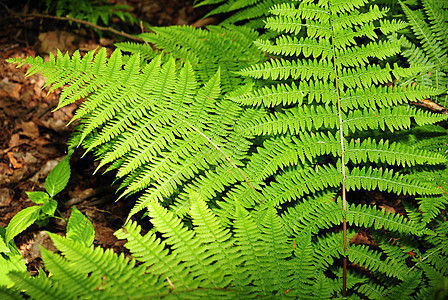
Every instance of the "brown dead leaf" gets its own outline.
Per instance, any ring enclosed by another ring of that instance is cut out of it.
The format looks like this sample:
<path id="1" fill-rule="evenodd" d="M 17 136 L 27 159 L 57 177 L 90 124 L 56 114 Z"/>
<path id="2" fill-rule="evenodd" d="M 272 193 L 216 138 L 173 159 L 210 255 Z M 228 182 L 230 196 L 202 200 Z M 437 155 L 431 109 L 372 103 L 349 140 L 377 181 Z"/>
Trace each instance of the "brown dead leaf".
<path id="1" fill-rule="evenodd" d="M 0 80 L 0 96 L 6 96 L 17 99 L 20 97 L 20 91 L 22 87 L 22 85 L 21 84 L 13 83 L 9 82 L 8 78 L 4 78 L 1 82 Z"/>
<path id="2" fill-rule="evenodd" d="M 38 126 L 32 121 L 28 121 L 30 122 L 22 122 L 20 126 L 22 129 L 22 134 L 32 139 L 39 137 L 39 131 Z"/>
<path id="3" fill-rule="evenodd" d="M 20 139 L 20 137 L 18 133 L 14 134 L 12 134 L 9 141 L 8 146 L 11 148 L 15 147 L 21 144 L 22 143 Z"/>
<path id="4" fill-rule="evenodd" d="M 1 188 L 0 191 L 0 206 L 8 206 L 10 203 L 13 197 L 14 193 L 11 189 L 7 188 Z"/>
<path id="5" fill-rule="evenodd" d="M 382 209 L 384 208 L 385 212 L 396 213 L 396 211 L 394 207 L 384 204 L 380 204 L 382 205 L 377 206 Z"/>
<path id="6" fill-rule="evenodd" d="M 48 32 L 40 33 L 38 37 L 40 44 L 39 51 L 42 53 L 48 53 L 52 52 L 55 56 L 58 48 L 64 54 L 67 50 L 71 54 L 76 48 L 75 44 L 78 37 L 74 34 L 66 31 L 50 31 Z"/>
<path id="7" fill-rule="evenodd" d="M 22 164 L 18 162 L 14 156 L 13 152 L 7 152 L 7 156 L 13 168 L 16 169 L 22 168 L 23 166 Z"/>

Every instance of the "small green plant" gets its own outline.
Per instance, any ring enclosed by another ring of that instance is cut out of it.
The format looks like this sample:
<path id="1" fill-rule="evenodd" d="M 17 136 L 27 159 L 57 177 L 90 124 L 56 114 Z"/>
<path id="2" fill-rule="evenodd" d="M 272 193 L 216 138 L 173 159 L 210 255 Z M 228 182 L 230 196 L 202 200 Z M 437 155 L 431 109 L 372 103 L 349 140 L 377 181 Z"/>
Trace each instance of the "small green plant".
<path id="1" fill-rule="evenodd" d="M 14 238 L 34 223 L 45 224 L 50 217 L 55 217 L 55 212 L 57 209 L 57 201 L 53 198 L 66 187 L 70 176 L 69 154 L 62 159 L 49 174 L 45 181 L 45 192 L 41 191 L 27 192 L 29 199 L 37 205 L 28 207 L 17 213 L 10 221 L 6 228 L 0 227 L 0 285 L 11 285 L 11 281 L 6 275 L 9 271 L 13 270 L 25 272 L 26 268 L 22 257 L 14 243 Z"/>

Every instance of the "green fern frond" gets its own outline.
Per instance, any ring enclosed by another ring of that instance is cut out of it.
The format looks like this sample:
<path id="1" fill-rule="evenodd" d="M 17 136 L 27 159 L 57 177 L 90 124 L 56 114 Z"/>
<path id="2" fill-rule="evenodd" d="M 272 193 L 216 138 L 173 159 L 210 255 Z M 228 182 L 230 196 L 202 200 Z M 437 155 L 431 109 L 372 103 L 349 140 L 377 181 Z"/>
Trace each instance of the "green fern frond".
<path id="1" fill-rule="evenodd" d="M 294 252 L 295 256 L 293 268 L 294 272 L 293 286 L 301 288 L 296 288 L 292 290 L 292 295 L 298 298 L 303 299 L 312 295 L 313 291 L 312 287 L 314 283 L 314 279 L 316 278 L 316 271 L 318 270 L 314 265 L 313 257 L 314 253 L 313 245 L 311 242 L 311 233 L 307 232 L 309 233 L 304 235 L 303 239 L 298 239 L 296 244 L 294 244 L 295 248 Z"/>
<path id="2" fill-rule="evenodd" d="M 446 196 L 444 195 L 440 195 L 442 196 L 435 196 L 429 197 L 431 196 L 417 198 L 417 200 L 419 204 L 419 209 L 421 210 L 422 214 L 422 222 L 423 222 L 427 223 L 433 219 L 438 215 L 441 210 L 445 209 L 448 205 L 448 200 Z"/>
<path id="3" fill-rule="evenodd" d="M 313 197 L 308 197 L 302 202 L 297 204 L 293 207 L 290 207 L 282 216 L 284 226 L 289 236 L 293 236 L 299 239 L 303 238 L 303 234 L 309 230 L 312 234 L 318 233 L 320 229 L 330 228 L 331 226 L 341 224 L 343 219 L 343 211 L 341 207 L 334 202 L 334 193 L 317 193 L 317 195 Z"/>
<path id="4" fill-rule="evenodd" d="M 281 83 L 277 85 L 267 86 L 244 93 L 235 97 L 231 97 L 231 100 L 244 105 L 258 106 L 262 105 L 268 107 L 272 107 L 280 105 L 290 105 L 292 104 L 299 105 L 303 104 L 303 100 L 307 95 L 308 99 L 308 103 L 312 103 L 314 101 L 318 103 L 325 103 L 323 104 L 336 103 L 335 92 L 327 83 L 317 81 L 308 83 L 305 81 L 301 81 L 298 87 L 293 81 L 291 84 L 283 84 Z"/>
<path id="5" fill-rule="evenodd" d="M 325 269 L 330 266 L 334 265 L 335 260 L 339 259 L 340 257 L 344 255 L 344 249 L 340 239 L 344 240 L 343 239 L 343 232 L 336 232 L 334 233 L 328 233 L 317 238 L 315 238 L 314 245 L 315 243 L 314 249 L 315 253 L 314 256 L 314 260 L 316 268 Z M 354 232 L 348 232 L 348 239 L 354 235 Z M 343 210 L 339 208 L 342 215 Z"/>
<path id="6" fill-rule="evenodd" d="M 415 224 L 414 222 L 407 220 L 400 214 L 393 214 L 384 210 L 379 211 L 374 207 L 359 204 L 357 205 L 351 205 L 346 215 L 346 219 L 349 224 L 361 227 L 372 227 L 376 229 L 384 228 L 386 230 L 396 231 L 396 232 L 413 234 L 419 236 L 431 233 L 431 231 L 425 228 L 420 224 Z"/>
<path id="7" fill-rule="evenodd" d="M 126 239 L 127 241 L 125 247 L 129 249 L 135 259 L 144 263 L 149 268 L 150 272 L 175 281 L 177 288 L 192 288 L 196 286 L 193 282 L 192 278 L 188 276 L 189 269 L 180 263 L 181 261 L 179 257 L 175 255 L 170 255 L 165 242 L 156 237 L 155 232 L 150 232 L 143 236 L 140 234 L 141 228 L 137 223 L 130 221 L 125 226 L 114 234 L 120 239 Z M 170 284 L 166 281 L 166 285 Z"/>
<path id="8" fill-rule="evenodd" d="M 390 165 L 413 166 L 417 164 L 439 164 L 447 160 L 443 155 L 429 151 L 419 150 L 400 143 L 391 143 L 387 140 L 380 139 L 378 142 L 372 139 L 368 138 L 363 140 L 357 139 L 352 139 L 347 143 L 346 158 L 347 161 L 353 161 L 354 163 L 373 162 L 386 163 Z"/>
<path id="9" fill-rule="evenodd" d="M 90 273 L 90 278 L 100 277 L 100 283 L 101 289 L 107 289 L 109 294 L 118 296 L 123 295 L 140 295 L 143 293 L 152 293 L 161 291 L 163 288 L 162 283 L 156 281 L 154 275 L 146 272 L 144 266 L 135 267 L 135 260 L 130 260 L 122 254 L 118 256 L 110 249 L 105 251 L 99 247 L 97 248 L 81 246 L 81 244 L 51 233 L 49 234 L 57 248 L 61 251 L 68 261 L 76 263 L 76 268 L 78 273 L 85 274 L 85 276 Z M 153 282 L 152 286 L 145 284 L 145 282 Z"/>
<path id="10" fill-rule="evenodd" d="M 268 135 L 275 134 L 296 134 L 310 130 L 324 127 L 330 129 L 336 128 L 338 116 L 334 108 L 329 106 L 296 106 L 293 108 L 284 110 L 284 113 L 278 113 L 270 115 L 266 115 L 265 117 L 253 120 L 249 124 L 244 124 L 241 128 L 237 128 L 241 133 L 247 130 L 256 135 L 260 135 L 264 134 Z"/>
<path id="11" fill-rule="evenodd" d="M 431 97 L 440 94 L 441 90 L 429 89 L 415 85 L 408 85 L 399 87 L 395 86 L 391 87 L 384 86 L 372 87 L 365 89 L 350 90 L 347 95 L 341 97 L 341 106 L 344 111 L 361 108 L 373 108 L 378 107 L 378 108 L 394 106 L 398 104 L 408 103 L 408 102 Z"/>
<path id="12" fill-rule="evenodd" d="M 393 170 L 380 168 L 378 169 L 370 167 L 366 168 L 367 167 L 360 168 L 356 167 L 351 170 L 347 176 L 346 180 L 347 190 L 355 190 L 363 188 L 370 190 L 378 189 L 381 191 L 393 192 L 399 194 L 412 194 L 433 195 L 440 194 L 440 191 L 436 188 L 432 186 L 423 184 L 423 183 L 399 173 L 394 172 Z"/>
<path id="13" fill-rule="evenodd" d="M 447 115 L 438 114 L 426 111 L 420 110 L 414 107 L 397 106 L 391 109 L 389 108 L 385 108 L 378 110 L 360 110 L 350 111 L 344 121 L 343 124 L 345 130 L 353 132 L 360 129 L 380 129 L 384 131 L 386 128 L 391 131 L 406 129 L 411 128 L 411 117 L 420 126 L 434 123 L 442 121 L 448 118 Z"/>
<path id="14" fill-rule="evenodd" d="M 148 213 L 156 229 L 163 234 L 167 244 L 173 248 L 173 253 L 189 267 L 191 276 L 195 278 L 196 283 L 203 282 L 202 286 L 216 287 L 225 287 L 229 282 L 228 280 L 229 272 L 218 268 L 217 264 L 213 265 L 212 262 L 216 260 L 206 249 L 205 245 L 201 241 L 194 233 L 182 225 L 180 220 L 172 213 L 163 208 L 156 202 L 150 202 L 148 205 Z M 178 278 L 170 278 L 174 285 Z"/>
<path id="15" fill-rule="evenodd" d="M 385 299 L 397 299 L 402 298 L 400 299 L 410 298 L 411 294 L 413 294 L 415 290 L 418 286 L 421 281 L 421 276 L 422 276 L 421 272 L 412 272 L 408 274 L 406 274 L 406 275 L 401 283 L 393 287 L 384 294 L 387 296 L 382 298 Z"/>
<path id="16" fill-rule="evenodd" d="M 216 71 L 221 68 L 223 92 L 233 91 L 233 87 L 241 83 L 241 78 L 229 75 L 255 62 L 265 61 L 261 51 L 254 46 L 253 41 L 259 36 L 256 32 L 246 27 L 238 27 L 231 25 L 226 26 L 208 26 L 207 30 L 184 26 L 156 27 L 152 28 L 153 33 L 144 33 L 139 36 L 147 42 L 153 43 L 158 48 L 166 52 L 183 61 L 189 61 L 193 66 L 199 80 L 203 83 L 207 82 L 216 72 Z M 125 43 L 123 48 L 135 53 L 139 50 L 139 46 L 132 50 Z M 119 49 L 122 44 L 118 44 Z"/>
<path id="17" fill-rule="evenodd" d="M 406 276 L 407 268 L 405 269 L 394 261 L 387 257 L 384 259 L 381 258 L 381 253 L 375 250 L 371 250 L 365 245 L 350 245 L 347 250 L 347 254 L 349 259 L 353 262 L 365 267 L 374 272 L 377 271 L 385 274 L 390 277 L 394 277 L 403 280 Z"/>
<path id="18" fill-rule="evenodd" d="M 338 187 L 341 183 L 342 180 L 340 171 L 331 165 L 323 165 L 317 167 L 314 169 L 310 167 L 302 168 L 298 167 L 290 168 L 280 175 L 275 176 L 276 181 L 264 189 L 263 194 L 266 198 L 270 199 L 277 204 L 281 204 L 301 197 L 306 194 L 324 190 L 325 189 L 331 187 Z"/>
<path id="19" fill-rule="evenodd" d="M 15 271 L 9 272 L 9 276 L 13 281 L 16 288 L 22 291 L 25 291 L 35 297 L 35 299 L 51 300 L 54 299 L 75 299 L 72 295 L 71 291 L 57 283 L 51 282 L 47 276 L 43 275 L 36 277 L 31 277 L 26 274 Z M 23 299 L 21 296 L 19 299 Z"/>
<path id="20" fill-rule="evenodd" d="M 65 260 L 60 256 L 53 253 L 40 246 L 43 261 L 44 260 L 46 269 L 50 272 L 55 281 L 59 282 L 62 287 L 69 283 L 70 285 L 70 293 L 81 296 L 101 297 L 99 292 L 97 289 L 101 284 L 101 278 L 93 276 L 89 277 L 86 273 L 80 273 L 76 266 Z"/>
<path id="21" fill-rule="evenodd" d="M 241 252 L 241 256 L 244 261 L 244 272 L 240 275 L 246 277 L 257 287 L 259 288 L 261 293 L 265 294 L 271 290 L 271 282 L 266 279 L 261 275 L 270 270 L 266 270 L 263 266 L 261 258 L 262 253 L 258 252 L 262 249 L 262 243 L 259 238 L 261 231 L 252 217 L 238 202 L 236 202 L 234 214 L 234 228 L 235 244 Z M 250 286 L 246 288 L 250 290 Z"/>
<path id="22" fill-rule="evenodd" d="M 281 80 L 290 78 L 293 79 L 308 79 L 312 78 L 316 80 L 334 80 L 334 71 L 330 64 L 323 60 L 319 61 L 315 60 L 295 60 L 291 61 L 282 59 L 273 59 L 262 64 L 253 65 L 238 72 L 237 74 L 249 77 L 276 80 Z"/>

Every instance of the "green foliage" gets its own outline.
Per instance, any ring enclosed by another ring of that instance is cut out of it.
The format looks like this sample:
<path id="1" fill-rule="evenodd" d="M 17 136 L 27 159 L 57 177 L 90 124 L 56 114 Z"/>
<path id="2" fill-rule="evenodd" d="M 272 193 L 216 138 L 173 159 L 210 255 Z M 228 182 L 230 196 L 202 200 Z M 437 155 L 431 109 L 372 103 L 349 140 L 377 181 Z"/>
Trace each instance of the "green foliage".
<path id="1" fill-rule="evenodd" d="M 105 0 L 96 0 L 92 1 L 88 0 L 75 1 L 65 0 L 45 0 L 45 4 L 49 12 L 54 13 L 58 16 L 65 16 L 67 15 L 73 18 L 90 22 L 94 24 L 99 24 L 101 23 L 108 26 L 111 25 L 111 20 L 113 17 L 117 17 L 122 21 L 132 24 L 138 23 L 138 21 L 128 10 L 132 8 L 128 5 L 118 4 L 109 4 L 109 2 Z"/>
<path id="2" fill-rule="evenodd" d="M 126 240 L 132 259 L 92 246 L 93 230 L 87 219 L 74 208 L 67 229 L 67 238 L 50 234 L 63 257 L 43 250 L 43 259 L 51 276 L 28 277 L 18 271 L 9 273 L 15 289 L 37 298 L 65 298 L 70 290 L 70 297 L 119 299 L 124 298 L 274 298 L 288 296 L 300 299 L 341 297 L 345 284 L 352 298 L 426 299 L 439 293 L 448 269 L 448 225 L 442 212 L 446 204 L 446 129 L 433 124 L 447 119 L 447 115 L 431 113 L 408 104 L 424 97 L 437 97 L 447 90 L 440 86 L 396 82 L 401 77 L 413 77 L 428 65 L 404 67 L 391 63 L 401 51 L 402 39 L 384 37 L 404 29 L 406 22 L 385 20 L 388 10 L 361 0 L 306 1 L 273 4 L 269 11 L 262 6 L 269 1 L 231 1 L 218 8 L 225 11 L 244 8 L 260 10 L 253 19 L 269 14 L 264 24 L 275 38 L 269 40 L 245 26 L 211 26 L 207 30 L 188 27 L 155 28 L 153 33 L 141 36 L 161 49 L 152 53 L 149 46 L 122 42 L 109 58 L 104 50 L 88 52 L 83 58 L 77 51 L 72 57 L 59 53 L 44 63 L 41 58 L 9 59 L 12 63 L 31 65 L 28 76 L 41 71 L 52 89 L 64 86 L 58 108 L 85 98 L 73 119 L 80 121 L 70 147 L 81 146 L 95 154 L 107 171 L 116 170 L 122 197 L 136 193 L 139 197 L 125 225 L 115 235 Z M 359 196 L 366 191 L 381 191 L 400 198 L 403 205 L 400 212 L 390 212 Z M 152 229 L 142 237 L 140 225 L 129 218 L 145 208 Z M 359 232 L 366 232 L 372 241 L 354 242 Z M 343 272 L 340 261 L 345 257 L 350 261 L 348 273 Z M 38 202 L 49 201 L 45 193 L 32 196 Z M 47 191 L 57 191 L 49 183 Z"/>
<path id="3" fill-rule="evenodd" d="M 53 199 L 55 195 L 64 189 L 68 182 L 70 175 L 70 170 L 69 161 L 70 155 L 66 155 L 48 175 L 45 182 L 45 188 L 47 192 L 36 191 L 34 192 L 26 192 L 32 202 L 40 205 L 28 207 L 22 210 L 13 217 L 6 228 L 5 239 L 5 243 L 7 243 L 35 222 L 39 220 L 40 221 L 53 217 L 57 207 L 57 201 Z"/>
<path id="4" fill-rule="evenodd" d="M 64 189 L 68 182 L 70 175 L 69 159 L 72 152 L 63 158 L 53 169 L 46 178 L 45 185 L 46 192 L 40 191 L 26 192 L 31 201 L 39 205 L 28 207 L 18 212 L 10 221 L 6 228 L 0 227 L 0 289 L 4 286 L 12 286 L 12 280 L 6 275 L 12 271 L 22 273 L 26 272 L 26 267 L 21 254 L 18 250 L 14 243 L 14 238 L 34 223 L 45 222 L 49 217 L 53 217 L 57 207 L 57 201 L 53 199 L 55 195 Z M 20 298 L 15 293 L 3 290 L 0 294 L 7 298 Z M 92 226 L 91 231 L 94 231 Z"/>
<path id="5" fill-rule="evenodd" d="M 404 49 L 402 54 L 407 60 L 410 65 L 420 65 L 425 67 L 423 71 L 406 78 L 398 82 L 405 84 L 413 82 L 421 86 L 432 87 L 440 90 L 444 93 L 434 98 L 436 102 L 443 106 L 448 106 L 448 96 L 446 92 L 448 88 L 448 26 L 446 22 L 448 18 L 448 11 L 446 5 L 440 1 L 423 0 L 418 2 L 419 6 L 418 10 L 400 1 L 401 7 L 410 25 L 410 32 L 403 35 L 391 35 L 390 40 L 401 42 Z"/>

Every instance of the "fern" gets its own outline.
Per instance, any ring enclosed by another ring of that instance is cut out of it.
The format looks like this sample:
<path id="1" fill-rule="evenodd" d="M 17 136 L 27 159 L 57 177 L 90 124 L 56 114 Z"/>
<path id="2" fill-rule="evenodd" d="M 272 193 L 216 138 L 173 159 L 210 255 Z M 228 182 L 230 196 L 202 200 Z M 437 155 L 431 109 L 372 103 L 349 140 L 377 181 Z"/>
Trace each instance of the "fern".
<path id="1" fill-rule="evenodd" d="M 52 89 L 66 85 L 58 107 L 86 98 L 73 119 L 80 122 L 71 144 L 93 151 L 107 171 L 116 170 L 122 197 L 138 193 L 138 199 L 122 229 L 115 234 L 124 240 L 134 259 L 126 258 L 67 237 L 51 236 L 64 257 L 44 252 L 43 257 L 52 276 L 33 279 L 16 272 L 11 273 L 16 290 L 25 289 L 30 295 L 62 297 L 71 285 L 79 298 L 90 294 L 105 298 L 192 297 L 221 298 L 275 298 L 285 296 L 300 298 L 365 297 L 375 299 L 405 297 L 423 298 L 434 294 L 446 272 L 446 223 L 440 212 L 446 203 L 442 178 L 445 174 L 446 156 L 427 148 L 431 143 L 440 148 L 445 141 L 434 124 L 448 117 L 407 105 L 423 97 L 436 97 L 445 91 L 433 85 L 392 82 L 400 77 L 411 77 L 430 66 L 425 64 L 404 68 L 390 62 L 400 53 L 403 39 L 385 39 L 385 33 L 394 36 L 407 25 L 403 21 L 385 20 L 388 10 L 361 0 L 329 0 L 276 3 L 256 1 L 228 2 L 216 11 L 242 10 L 234 15 L 236 19 L 253 10 L 254 22 L 244 26 L 229 25 L 195 29 L 188 27 L 153 28 L 153 32 L 140 36 L 163 50 L 158 54 L 138 44 L 122 43 L 108 59 L 104 50 L 81 57 L 77 52 L 71 57 L 60 53 L 45 64 L 40 58 L 10 59 L 14 63 L 33 65 L 28 73 L 42 72 Z M 400 195 L 404 206 L 403 213 L 388 212 L 358 196 L 365 190 Z M 146 208 L 152 230 L 142 237 L 140 226 L 129 218 Z M 258 18 L 267 14 L 266 27 L 268 34 L 260 36 L 253 30 Z M 350 242 L 361 229 L 375 242 L 368 244 Z M 416 198 L 420 212 L 408 196 Z M 433 139 L 425 139 L 429 133 L 434 133 Z M 131 52 L 130 56 L 123 55 L 121 50 Z M 263 5 L 272 5 L 268 12 Z"/>
<path id="2" fill-rule="evenodd" d="M 399 37 L 396 35 L 391 36 L 391 40 L 400 41 L 405 50 L 401 53 L 408 60 L 409 64 L 417 64 L 427 66 L 426 70 L 415 75 L 404 79 L 403 82 L 415 82 L 420 85 L 439 89 L 444 92 L 441 95 L 434 97 L 434 101 L 446 107 L 448 98 L 446 92 L 448 89 L 448 81 L 447 77 L 448 67 L 448 38 L 447 40 L 448 27 L 446 23 L 448 12 L 441 2 L 434 1 L 422 0 L 419 9 L 414 9 L 405 4 L 400 2 L 401 7 L 411 27 L 411 34 L 403 35 Z"/>

